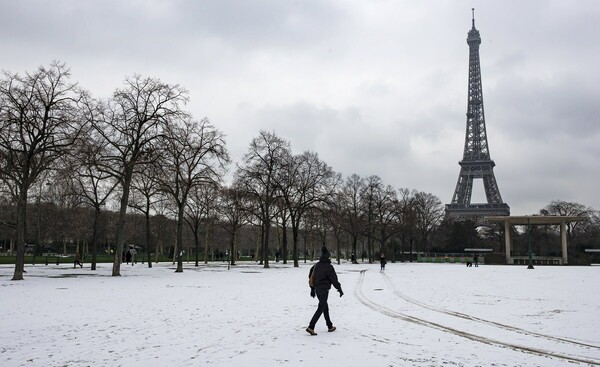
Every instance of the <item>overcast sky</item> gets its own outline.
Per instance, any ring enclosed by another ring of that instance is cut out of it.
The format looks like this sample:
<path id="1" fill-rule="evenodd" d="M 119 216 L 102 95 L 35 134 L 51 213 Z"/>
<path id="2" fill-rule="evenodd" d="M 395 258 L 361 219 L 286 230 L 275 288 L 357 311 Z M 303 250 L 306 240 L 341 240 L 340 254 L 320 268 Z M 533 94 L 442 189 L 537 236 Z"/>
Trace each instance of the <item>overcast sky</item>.
<path id="1" fill-rule="evenodd" d="M 385 184 L 433 193 L 445 204 L 450 203 L 458 177 L 463 150 L 466 120 L 468 61 L 467 33 L 471 27 L 471 7 L 475 8 L 475 21 L 482 38 L 480 50 L 486 123 L 491 157 L 496 163 L 494 171 L 503 200 L 510 205 L 512 215 L 534 214 L 552 200 L 575 201 L 600 210 L 600 1 L 391 1 L 379 0 L 300 1 L 272 0 L 158 1 L 0 0 L 0 69 L 22 74 L 59 59 L 71 68 L 72 78 L 98 98 L 108 98 L 126 77 L 136 73 L 185 87 L 190 93 L 189 111 L 198 119 L 206 117 L 227 135 L 227 144 L 234 162 L 238 162 L 260 130 L 272 131 L 291 142 L 294 152 L 313 151 L 345 177 L 355 173 L 363 177 L 379 175 Z M 473 202 L 485 202 L 482 180 L 475 180 Z"/>

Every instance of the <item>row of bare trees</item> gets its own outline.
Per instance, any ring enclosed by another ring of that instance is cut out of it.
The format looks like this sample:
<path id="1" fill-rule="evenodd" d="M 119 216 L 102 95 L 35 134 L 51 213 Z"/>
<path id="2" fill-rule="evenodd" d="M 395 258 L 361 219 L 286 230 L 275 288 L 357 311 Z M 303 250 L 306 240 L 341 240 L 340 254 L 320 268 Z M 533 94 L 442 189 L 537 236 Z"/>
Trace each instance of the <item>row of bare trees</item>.
<path id="1" fill-rule="evenodd" d="M 212 225 L 219 221 L 230 234 L 230 252 L 235 252 L 237 230 L 249 224 L 261 228 L 257 254 L 266 267 L 273 228 L 281 228 L 283 262 L 288 263 L 288 228 L 291 232 L 293 265 L 298 266 L 301 229 L 306 227 L 309 218 L 322 218 L 317 227 L 325 245 L 328 231 L 335 234 L 339 246 L 345 233 L 353 240 L 352 250 L 356 253 L 358 237 L 368 239 L 369 258 L 373 260 L 376 240 L 382 250 L 391 235 L 411 226 L 419 226 L 408 237 L 426 241 L 429 233 L 441 219 L 441 202 L 432 195 L 401 190 L 402 200 L 398 200 L 396 190 L 385 186 L 376 175 L 365 179 L 353 175 L 345 181 L 312 151 L 294 155 L 289 142 L 273 133 L 262 131 L 251 142 L 247 153 L 236 167 L 231 186 L 225 187 L 222 179 L 230 162 L 223 134 L 206 119 L 197 122 L 184 108 L 189 94 L 183 87 L 136 75 L 125 79 L 123 87 L 119 88 L 107 100 L 97 99 L 71 81 L 69 69 L 63 63 L 55 62 L 25 75 L 4 73 L 0 85 L 0 154 L 2 191 L 16 207 L 16 219 L 10 224 L 16 232 L 16 262 L 13 280 L 23 280 L 27 210 L 31 192 L 41 192 L 42 185 L 50 185 L 66 192 L 67 208 L 87 207 L 93 209 L 94 217 L 91 239 L 92 269 L 96 267 L 97 242 L 100 236 L 99 219 L 108 202 L 116 203 L 118 214 L 112 275 L 118 277 L 126 236 L 127 211 L 135 210 L 145 217 L 146 245 L 151 247 L 151 217 L 158 214 L 171 216 L 176 222 L 177 272 L 183 271 L 182 261 L 184 223 L 193 234 L 197 257 L 202 241 L 207 247 Z"/>
<path id="2" fill-rule="evenodd" d="M 280 228 L 282 235 L 281 243 L 283 262 L 287 262 L 288 244 L 287 233 L 290 228 L 292 236 L 292 255 L 294 266 L 298 266 L 301 230 L 305 235 L 312 231 L 324 245 L 334 241 L 339 262 L 343 243 L 351 243 L 350 253 L 358 254 L 358 244 L 365 241 L 369 262 L 384 251 L 392 238 L 396 237 L 411 252 L 417 245 L 425 248 L 433 230 L 441 223 L 444 214 L 442 202 L 432 194 L 404 189 L 396 189 L 383 183 L 379 176 L 371 176 L 364 178 L 354 174 L 344 179 L 314 153 L 292 154 L 289 142 L 273 133 L 263 131 L 251 142 L 250 147 L 241 164 L 237 165 L 232 189 L 247 199 L 245 211 L 250 221 L 255 220 L 261 225 L 261 257 L 268 268 L 268 248 L 271 228 Z"/>
<path id="3" fill-rule="evenodd" d="M 191 233 L 198 266 L 202 243 L 206 263 L 210 236 L 217 226 L 228 234 L 228 253 L 237 254 L 238 236 L 242 228 L 259 228 L 255 254 L 264 266 L 269 268 L 269 253 L 275 241 L 285 264 L 290 253 L 295 267 L 299 266 L 300 250 L 310 234 L 324 245 L 334 246 L 339 260 L 343 252 L 355 261 L 360 249 L 371 262 L 381 253 L 391 250 L 393 259 L 406 253 L 429 251 L 434 237 L 438 246 L 453 236 L 443 220 L 443 206 L 436 196 L 428 193 L 385 185 L 379 176 L 362 177 L 353 174 L 344 179 L 313 152 L 293 153 L 290 142 L 272 132 L 262 131 L 250 142 L 247 152 L 234 168 L 231 183 L 227 186 L 223 180 L 230 162 L 223 134 L 208 119 L 196 120 L 185 109 L 189 94 L 183 87 L 136 75 L 125 79 L 124 84 L 105 100 L 95 98 L 70 80 L 69 70 L 63 63 L 55 62 L 23 76 L 4 72 L 0 84 L 0 193 L 7 207 L 15 206 L 14 219 L 0 217 L 0 224 L 12 228 L 16 238 L 16 258 L 14 280 L 23 279 L 27 225 L 27 208 L 36 200 L 39 208 L 41 193 L 46 186 L 62 193 L 60 207 L 75 212 L 80 208 L 93 209 L 91 237 L 92 270 L 96 268 L 97 245 L 102 234 L 100 223 L 101 213 L 111 204 L 117 215 L 114 239 L 115 246 L 112 275 L 118 277 L 127 236 L 128 212 L 135 212 L 144 218 L 145 241 L 148 266 L 152 267 L 153 239 L 157 231 L 152 224 L 155 217 L 167 217 L 175 222 L 174 260 L 177 264 L 177 272 L 183 272 L 184 231 Z M 41 238 L 38 218 L 36 244 Z M 561 213 L 558 203 L 549 212 Z M 478 235 L 473 227 L 469 236 Z M 288 234 L 292 236 L 290 252 Z"/>
<path id="4" fill-rule="evenodd" d="M 177 231 L 177 248 L 181 249 L 183 219 L 190 192 L 198 185 L 219 182 L 229 161 L 223 134 L 206 119 L 198 121 L 183 109 L 188 99 L 188 92 L 179 86 L 166 84 L 157 79 L 135 76 L 126 78 L 123 88 L 116 89 L 111 98 L 104 100 L 92 98 L 89 93 L 70 81 L 70 70 L 62 63 L 54 62 L 48 67 L 41 67 L 35 72 L 21 75 L 4 72 L 0 85 L 0 178 L 3 184 L 3 189 L 16 204 L 17 212 L 15 227 L 17 248 L 14 280 L 23 279 L 25 246 L 26 213 L 29 192 L 35 184 L 44 181 L 67 186 L 77 201 L 95 208 L 96 218 L 106 201 L 116 196 L 119 203 L 113 276 L 120 276 L 120 266 L 125 240 L 125 227 L 132 191 L 146 192 L 156 190 L 176 205 Z M 135 207 L 150 214 L 151 205 L 138 202 Z M 96 220 L 93 242 L 94 254 L 97 234 Z M 182 260 L 179 254 L 177 271 L 182 271 Z"/>

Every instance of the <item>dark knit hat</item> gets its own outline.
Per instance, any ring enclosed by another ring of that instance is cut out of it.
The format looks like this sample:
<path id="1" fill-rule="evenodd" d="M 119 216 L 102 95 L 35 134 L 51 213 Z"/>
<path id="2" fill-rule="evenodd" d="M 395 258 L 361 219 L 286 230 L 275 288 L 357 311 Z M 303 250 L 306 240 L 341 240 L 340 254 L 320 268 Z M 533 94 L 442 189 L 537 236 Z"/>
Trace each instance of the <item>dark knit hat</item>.
<path id="1" fill-rule="evenodd" d="M 328 259 L 331 257 L 331 254 L 326 247 L 327 246 L 323 246 L 322 248 L 322 252 L 321 259 L 327 260 Z"/>

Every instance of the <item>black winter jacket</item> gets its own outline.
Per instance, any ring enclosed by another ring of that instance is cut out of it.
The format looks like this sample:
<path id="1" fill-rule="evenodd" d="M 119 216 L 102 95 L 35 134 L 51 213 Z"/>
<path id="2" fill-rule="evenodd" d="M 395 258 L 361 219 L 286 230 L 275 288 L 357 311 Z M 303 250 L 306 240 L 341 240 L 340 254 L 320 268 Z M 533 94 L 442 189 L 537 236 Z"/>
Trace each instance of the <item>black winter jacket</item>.
<path id="1" fill-rule="evenodd" d="M 314 271 L 314 283 L 313 287 L 317 292 L 322 291 L 329 290 L 332 284 L 339 292 L 341 289 L 341 285 L 338 280 L 336 272 L 329 259 L 321 258 L 319 262 L 312 267 L 309 272 L 309 278 Z"/>

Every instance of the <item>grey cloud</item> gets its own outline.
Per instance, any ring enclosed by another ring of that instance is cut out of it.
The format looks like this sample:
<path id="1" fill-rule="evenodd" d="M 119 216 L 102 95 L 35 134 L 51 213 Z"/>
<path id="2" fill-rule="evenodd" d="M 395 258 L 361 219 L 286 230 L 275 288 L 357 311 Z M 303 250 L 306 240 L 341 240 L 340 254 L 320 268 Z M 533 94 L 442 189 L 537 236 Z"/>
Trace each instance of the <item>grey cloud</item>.
<path id="1" fill-rule="evenodd" d="M 74 79 L 97 96 L 104 97 L 121 84 L 125 75 L 140 73 L 189 88 L 192 98 L 188 108 L 198 119 L 206 116 L 226 134 L 233 160 L 240 158 L 260 129 L 273 130 L 291 142 L 294 151 L 313 150 L 334 169 L 345 174 L 378 175 L 389 185 L 429 191 L 449 203 L 456 182 L 464 140 L 468 62 L 467 32 L 471 26 L 470 1 L 451 2 L 371 1 L 351 0 L 342 2 L 304 1 L 150 1 L 134 0 L 84 1 L 0 0 L 0 68 L 21 74 L 58 58 L 71 67 Z M 593 0 L 571 2 L 528 0 L 476 3 L 476 24 L 482 35 L 481 60 L 488 139 L 501 193 L 516 213 L 533 213 L 555 198 L 576 201 L 600 209 L 596 186 L 600 179 L 599 117 L 600 49 L 596 34 L 600 34 L 600 3 Z"/>
<path id="2" fill-rule="evenodd" d="M 495 89 L 490 90 L 488 101 L 494 110 L 494 117 L 504 128 L 515 132 L 514 139 L 527 139 L 533 136 L 543 138 L 549 135 L 564 134 L 569 135 L 575 138 L 583 136 L 595 135 L 600 133 L 600 126 L 597 122 L 600 115 L 600 106 L 597 101 L 600 100 L 600 92 L 597 87 L 595 80 L 579 75 L 562 75 L 558 74 L 548 79 L 529 79 L 513 77 L 501 78 Z M 500 110 L 495 106 L 504 106 Z"/>

